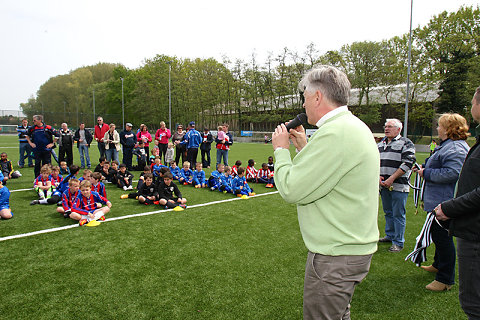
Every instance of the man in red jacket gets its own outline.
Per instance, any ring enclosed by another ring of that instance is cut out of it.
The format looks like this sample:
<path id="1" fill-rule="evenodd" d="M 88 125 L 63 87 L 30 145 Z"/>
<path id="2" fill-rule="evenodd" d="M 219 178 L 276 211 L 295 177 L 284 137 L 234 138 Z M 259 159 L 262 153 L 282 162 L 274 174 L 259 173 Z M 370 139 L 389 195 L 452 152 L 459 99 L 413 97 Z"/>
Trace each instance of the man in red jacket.
<path id="1" fill-rule="evenodd" d="M 98 148 L 100 153 L 100 157 L 105 157 L 105 144 L 103 139 L 105 134 L 109 129 L 109 126 L 103 122 L 103 118 L 98 116 L 97 121 L 97 125 L 95 125 L 94 135 L 94 139 L 96 140 L 98 144 Z"/>

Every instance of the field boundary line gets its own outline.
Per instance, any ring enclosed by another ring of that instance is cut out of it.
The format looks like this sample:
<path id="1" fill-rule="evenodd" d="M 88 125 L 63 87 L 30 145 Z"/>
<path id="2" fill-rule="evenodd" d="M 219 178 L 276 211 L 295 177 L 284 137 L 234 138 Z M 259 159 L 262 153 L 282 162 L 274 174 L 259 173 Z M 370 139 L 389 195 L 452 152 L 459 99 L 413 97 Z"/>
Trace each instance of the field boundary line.
<path id="1" fill-rule="evenodd" d="M 3 237 L 0 238 L 0 242 L 10 240 L 29 237 L 41 234 L 50 233 L 69 229 L 79 227 L 79 225 L 77 224 L 47 229 L 14 235 Z M 111 222 L 121 220 L 138 217 L 151 215 L 160 213 L 173 211 L 173 209 L 162 209 L 158 210 L 123 216 L 109 218 L 102 222 L 101 223 Z M 188 206 L 186 210 L 194 208 L 202 207 L 212 205 L 228 202 L 242 200 L 239 196 L 235 198 L 233 198 L 222 200 Z M 274 191 L 255 195 L 249 198 L 254 198 L 262 196 L 270 195 L 279 193 L 277 191 Z"/>

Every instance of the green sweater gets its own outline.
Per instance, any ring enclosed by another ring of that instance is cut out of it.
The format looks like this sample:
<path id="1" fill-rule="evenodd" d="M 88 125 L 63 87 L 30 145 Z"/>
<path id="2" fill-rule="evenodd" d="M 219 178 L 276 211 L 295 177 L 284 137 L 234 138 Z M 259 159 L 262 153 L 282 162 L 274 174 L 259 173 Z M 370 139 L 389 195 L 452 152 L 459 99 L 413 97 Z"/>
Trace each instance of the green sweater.
<path id="1" fill-rule="evenodd" d="M 379 235 L 377 223 L 378 207 L 379 169 L 380 165 L 379 154 L 373 135 L 367 126 L 350 112 L 346 110 L 327 120 L 315 133 L 304 148 L 291 160 L 290 151 L 285 149 L 277 149 L 274 154 L 276 159 L 274 177 L 276 186 L 285 201 L 297 204 L 297 209 L 300 228 L 305 244 L 309 251 L 331 256 L 372 254 L 376 251 Z"/>

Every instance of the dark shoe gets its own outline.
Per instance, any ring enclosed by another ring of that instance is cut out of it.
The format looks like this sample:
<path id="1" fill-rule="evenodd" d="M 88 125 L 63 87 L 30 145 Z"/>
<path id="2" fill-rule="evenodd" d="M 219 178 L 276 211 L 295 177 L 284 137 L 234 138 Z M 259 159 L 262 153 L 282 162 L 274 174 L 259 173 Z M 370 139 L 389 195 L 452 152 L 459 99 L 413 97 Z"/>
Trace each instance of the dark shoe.
<path id="1" fill-rule="evenodd" d="M 394 252 L 392 253 L 399 252 L 404 248 L 397 245 L 393 244 L 388 250 L 390 252 Z"/>
<path id="2" fill-rule="evenodd" d="M 432 265 L 428 266 L 422 266 L 420 267 L 426 271 L 433 273 L 438 273 L 438 269 L 436 268 Z"/>
<path id="3" fill-rule="evenodd" d="M 382 237 L 384 238 L 380 238 L 378 241 L 378 242 L 383 243 L 390 243 L 392 242 L 391 239 L 390 239 L 386 237 Z"/>

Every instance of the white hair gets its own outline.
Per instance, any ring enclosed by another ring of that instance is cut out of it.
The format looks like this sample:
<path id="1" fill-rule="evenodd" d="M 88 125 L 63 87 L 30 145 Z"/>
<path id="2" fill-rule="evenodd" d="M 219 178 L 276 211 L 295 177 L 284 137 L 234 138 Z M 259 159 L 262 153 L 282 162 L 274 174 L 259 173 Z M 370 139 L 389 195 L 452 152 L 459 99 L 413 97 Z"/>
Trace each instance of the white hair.
<path id="1" fill-rule="evenodd" d="M 399 128 L 401 130 L 403 127 L 402 122 L 399 120 L 395 118 L 391 118 L 393 119 L 386 119 L 385 125 L 387 125 L 387 123 L 392 122 L 396 128 Z"/>

